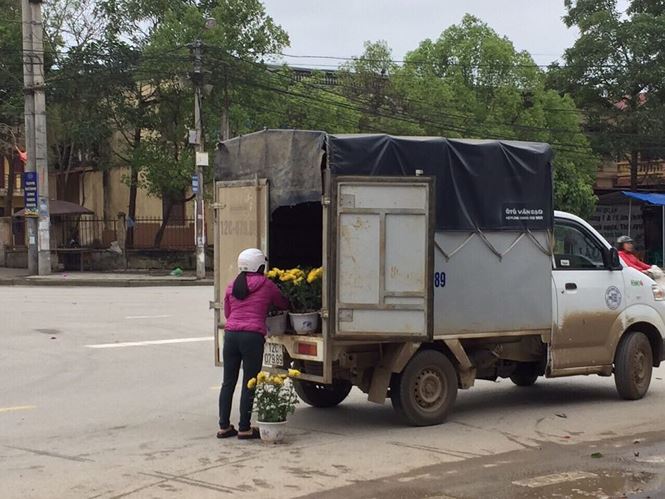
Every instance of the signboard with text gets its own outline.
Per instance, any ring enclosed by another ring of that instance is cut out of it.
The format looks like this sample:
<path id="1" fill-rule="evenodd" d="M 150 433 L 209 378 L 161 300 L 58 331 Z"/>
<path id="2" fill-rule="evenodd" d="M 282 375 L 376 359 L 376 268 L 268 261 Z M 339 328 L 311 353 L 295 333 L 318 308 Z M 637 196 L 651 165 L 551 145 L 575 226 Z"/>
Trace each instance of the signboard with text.
<path id="1" fill-rule="evenodd" d="M 641 206 L 635 203 L 632 207 L 625 205 L 597 205 L 593 216 L 589 220 L 592 226 L 612 244 L 616 241 L 619 236 L 625 235 L 629 235 L 636 241 L 638 249 L 644 249 L 644 225 Z"/>
<path id="2" fill-rule="evenodd" d="M 38 198 L 38 189 L 37 172 L 24 172 L 23 177 L 24 203 L 24 209 L 25 217 L 37 217 L 39 213 Z"/>

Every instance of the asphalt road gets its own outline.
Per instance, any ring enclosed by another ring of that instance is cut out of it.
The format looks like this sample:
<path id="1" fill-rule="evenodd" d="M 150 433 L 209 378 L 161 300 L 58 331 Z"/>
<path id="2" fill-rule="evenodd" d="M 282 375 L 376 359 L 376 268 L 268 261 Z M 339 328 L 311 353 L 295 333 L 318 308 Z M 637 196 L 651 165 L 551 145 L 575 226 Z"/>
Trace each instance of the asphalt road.
<path id="1" fill-rule="evenodd" d="M 656 370 L 649 395 L 639 402 L 619 401 L 611 378 L 587 377 L 540 381 L 534 388 L 518 389 L 506 380 L 498 383 L 479 382 L 476 387 L 460 393 L 455 411 L 446 425 L 416 429 L 399 425 L 390 407 L 371 404 L 357 390 L 337 409 L 319 410 L 300 405 L 290 421 L 288 442 L 280 446 L 215 439 L 218 387 L 221 371 L 213 365 L 212 333 L 211 288 L 74 288 L 0 287 L 0 497 L 41 498 L 286 497 L 440 497 L 665 497 L 665 368 Z"/>

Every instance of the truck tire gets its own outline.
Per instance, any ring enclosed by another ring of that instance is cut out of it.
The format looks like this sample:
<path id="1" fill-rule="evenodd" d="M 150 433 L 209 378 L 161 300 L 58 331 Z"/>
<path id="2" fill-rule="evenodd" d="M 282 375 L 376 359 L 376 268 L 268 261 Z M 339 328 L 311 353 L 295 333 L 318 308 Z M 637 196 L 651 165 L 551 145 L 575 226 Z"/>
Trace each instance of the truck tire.
<path id="1" fill-rule="evenodd" d="M 522 387 L 528 387 L 534 385 L 539 376 L 539 367 L 537 363 L 519 363 L 510 378 L 515 385 Z"/>
<path id="2" fill-rule="evenodd" d="M 646 335 L 640 332 L 634 332 L 626 335 L 621 340 L 616 352 L 614 366 L 614 373 L 616 389 L 622 398 L 628 400 L 635 400 L 640 399 L 647 393 L 651 380 L 653 365 L 653 354 L 650 343 Z"/>
<path id="3" fill-rule="evenodd" d="M 399 416 L 406 422 L 414 426 L 424 426 L 440 424 L 444 422 L 455 401 L 458 387 L 458 380 L 455 368 L 447 356 L 437 350 L 422 350 L 414 355 L 401 374 L 393 376 L 390 392 L 391 400 L 393 407 Z"/>
<path id="4" fill-rule="evenodd" d="M 334 380 L 332 385 L 321 384 L 299 380 L 293 380 L 295 391 L 302 401 L 311 406 L 319 408 L 328 408 L 336 406 L 342 402 L 349 394 L 352 387 L 350 382 L 343 380 Z"/>

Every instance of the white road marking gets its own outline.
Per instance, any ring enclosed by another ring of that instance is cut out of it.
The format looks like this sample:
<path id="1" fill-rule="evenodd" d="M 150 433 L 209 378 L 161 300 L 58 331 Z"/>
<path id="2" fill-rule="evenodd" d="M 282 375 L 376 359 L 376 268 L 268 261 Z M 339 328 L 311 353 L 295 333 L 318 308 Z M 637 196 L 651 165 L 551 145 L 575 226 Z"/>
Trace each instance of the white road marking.
<path id="1" fill-rule="evenodd" d="M 145 315 L 141 316 L 126 316 L 125 318 L 126 320 L 143 319 L 151 319 L 164 318 L 168 318 L 173 317 L 170 315 Z"/>
<path id="2" fill-rule="evenodd" d="M 84 345 L 87 347 L 97 349 L 112 348 L 130 347 L 139 346 L 159 345 L 170 344 L 186 343 L 195 342 L 211 341 L 215 338 L 211 336 L 209 337 L 177 338 L 176 339 L 156 340 L 129 342 L 124 342 L 101 344 Z"/>
<path id="3" fill-rule="evenodd" d="M 409 482 L 416 480 L 422 480 L 431 478 L 432 474 L 427 473 L 425 474 L 424 474 L 399 478 L 398 477 L 397 481 L 402 483 Z"/>
<path id="4" fill-rule="evenodd" d="M 18 406 L 10 407 L 0 408 L 0 413 L 9 412 L 19 411 L 24 410 L 29 410 L 34 409 L 37 407 L 33 405 L 26 405 L 24 406 Z"/>
<path id="5" fill-rule="evenodd" d="M 532 488 L 536 488 L 585 479 L 596 478 L 596 474 L 588 472 L 574 471 L 576 472 L 566 472 L 536 477 L 512 482 L 515 485 Z"/>
<path id="6" fill-rule="evenodd" d="M 637 459 L 638 462 L 654 464 L 661 464 L 665 463 L 665 456 L 659 455 L 661 456 L 653 456 L 645 458 Z"/>

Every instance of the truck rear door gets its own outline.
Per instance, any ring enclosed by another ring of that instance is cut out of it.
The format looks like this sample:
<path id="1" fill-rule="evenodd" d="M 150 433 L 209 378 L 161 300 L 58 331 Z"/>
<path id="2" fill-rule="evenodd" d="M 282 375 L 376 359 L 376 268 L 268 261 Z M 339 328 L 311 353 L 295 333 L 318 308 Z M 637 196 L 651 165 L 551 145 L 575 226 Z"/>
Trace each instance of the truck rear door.
<path id="1" fill-rule="evenodd" d="M 220 366 L 221 335 L 219 333 L 223 325 L 223 299 L 226 286 L 237 274 L 237 256 L 243 250 L 249 248 L 258 248 L 269 254 L 268 247 L 269 186 L 267 180 L 258 179 L 250 181 L 217 182 L 215 188 L 215 224 L 214 241 L 215 297 L 214 301 L 215 311 L 215 363 Z"/>
<path id="2" fill-rule="evenodd" d="M 337 338 L 398 341 L 431 341 L 433 332 L 432 309 L 433 285 L 434 191 L 432 178 L 336 177 L 331 182 L 331 220 L 329 224 L 328 244 L 329 258 L 330 335 Z"/>

